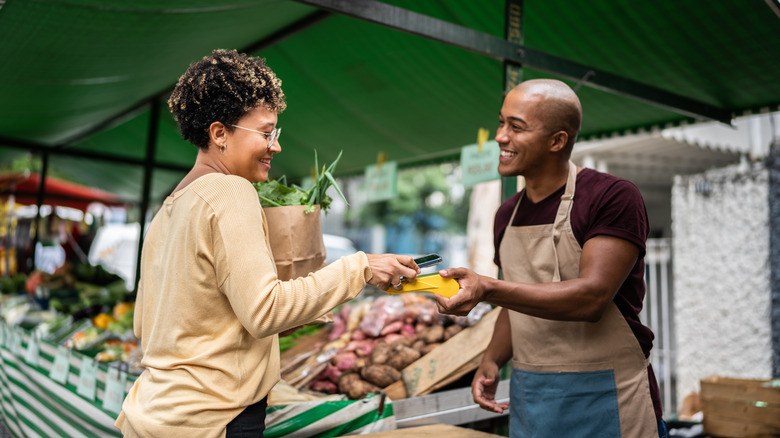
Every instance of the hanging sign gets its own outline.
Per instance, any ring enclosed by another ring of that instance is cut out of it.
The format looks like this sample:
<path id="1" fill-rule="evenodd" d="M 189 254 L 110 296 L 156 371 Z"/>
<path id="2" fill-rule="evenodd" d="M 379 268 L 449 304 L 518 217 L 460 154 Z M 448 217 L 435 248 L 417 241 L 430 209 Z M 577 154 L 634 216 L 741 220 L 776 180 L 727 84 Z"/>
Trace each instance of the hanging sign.
<path id="1" fill-rule="evenodd" d="M 122 403 L 124 399 L 124 394 L 125 384 L 127 377 L 127 373 L 114 367 L 108 367 L 107 378 L 103 400 L 103 408 L 118 415 L 122 408 Z"/>
<path id="2" fill-rule="evenodd" d="M 25 353 L 25 362 L 33 366 L 37 367 L 39 364 L 40 351 L 39 346 L 39 342 L 35 335 L 31 334 L 28 342 L 27 349 Z"/>
<path id="3" fill-rule="evenodd" d="M 21 356 L 22 350 L 22 336 L 18 329 L 12 329 L 11 338 L 11 345 L 10 352 L 16 356 Z"/>
<path id="4" fill-rule="evenodd" d="M 368 202 L 376 202 L 391 199 L 397 196 L 397 162 L 383 162 L 383 160 L 378 160 L 378 163 L 367 167 L 365 171 L 365 187 Z"/>
<path id="5" fill-rule="evenodd" d="M 479 183 L 501 179 L 497 169 L 499 163 L 500 149 L 498 145 L 495 141 L 488 141 L 480 148 L 479 144 L 464 146 L 461 150 L 461 155 L 460 160 L 462 175 L 462 184 L 468 187 Z"/>
<path id="6" fill-rule="evenodd" d="M 98 362 L 88 357 L 82 357 L 81 366 L 79 373 L 79 377 L 77 389 L 77 393 L 88 400 L 93 401 L 95 400 L 97 376 Z"/>
<path id="7" fill-rule="evenodd" d="M 54 360 L 49 376 L 54 381 L 65 385 L 67 382 L 68 375 L 70 368 L 70 349 L 60 344 L 57 349 L 57 353 Z"/>

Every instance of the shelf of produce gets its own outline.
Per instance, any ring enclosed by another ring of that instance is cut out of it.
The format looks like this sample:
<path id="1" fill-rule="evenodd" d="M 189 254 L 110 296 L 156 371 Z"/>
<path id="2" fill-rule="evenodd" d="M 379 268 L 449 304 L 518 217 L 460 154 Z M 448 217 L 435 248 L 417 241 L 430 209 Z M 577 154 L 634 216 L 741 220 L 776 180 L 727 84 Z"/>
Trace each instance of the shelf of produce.
<path id="1" fill-rule="evenodd" d="M 393 401 L 397 427 L 405 428 L 436 424 L 460 425 L 492 418 L 508 415 L 508 411 L 502 414 L 492 413 L 482 409 L 473 401 L 470 387 L 465 387 L 452 390 L 439 392 L 428 395 Z M 499 382 L 496 398 L 497 402 L 504 402 L 509 400 L 509 380 L 504 380 Z"/>

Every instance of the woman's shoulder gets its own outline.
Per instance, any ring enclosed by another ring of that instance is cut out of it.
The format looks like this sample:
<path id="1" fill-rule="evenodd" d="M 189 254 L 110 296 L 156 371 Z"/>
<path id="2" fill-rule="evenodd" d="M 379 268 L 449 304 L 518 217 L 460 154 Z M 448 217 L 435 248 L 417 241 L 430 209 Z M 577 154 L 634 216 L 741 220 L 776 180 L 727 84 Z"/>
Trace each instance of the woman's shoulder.
<path id="1" fill-rule="evenodd" d="M 214 208 L 229 208 L 237 203 L 244 205 L 251 203 L 259 204 L 259 199 L 253 184 L 243 177 L 218 173 L 211 173 L 206 175 L 202 176 L 192 183 L 192 189 L 197 195 Z"/>

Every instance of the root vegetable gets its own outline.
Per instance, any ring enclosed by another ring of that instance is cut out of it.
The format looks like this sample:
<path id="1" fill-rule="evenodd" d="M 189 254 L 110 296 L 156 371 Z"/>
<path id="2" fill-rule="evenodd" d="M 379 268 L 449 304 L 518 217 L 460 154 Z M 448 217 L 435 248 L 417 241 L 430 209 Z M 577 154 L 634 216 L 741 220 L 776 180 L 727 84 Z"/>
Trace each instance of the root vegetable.
<path id="1" fill-rule="evenodd" d="M 401 370 L 418 359 L 421 355 L 421 353 L 409 347 L 402 345 L 396 345 L 392 350 L 392 354 L 388 360 L 387 364 L 398 370 Z"/>
<path id="2" fill-rule="evenodd" d="M 385 336 L 392 333 L 396 333 L 400 331 L 404 325 L 404 322 L 399 320 L 400 321 L 395 321 L 388 324 L 381 330 L 379 335 L 381 336 Z"/>
<path id="3" fill-rule="evenodd" d="M 376 341 L 373 339 L 366 339 L 359 341 L 350 341 L 348 345 L 344 349 L 344 351 L 349 352 L 355 352 L 356 355 L 360 357 L 369 357 Z"/>
<path id="4" fill-rule="evenodd" d="M 389 346 L 394 347 L 397 345 L 403 345 L 409 347 L 416 341 L 416 337 L 410 336 L 399 336 L 391 341 Z"/>
<path id="5" fill-rule="evenodd" d="M 429 353 L 441 345 L 441 343 L 431 343 L 433 344 L 428 344 L 423 347 L 421 351 L 420 350 L 421 355 L 425 355 Z"/>
<path id="6" fill-rule="evenodd" d="M 434 343 L 442 341 L 444 334 L 444 327 L 440 325 L 435 324 L 425 330 L 421 333 L 419 333 L 418 338 L 424 340 L 428 344 Z"/>
<path id="7" fill-rule="evenodd" d="M 371 364 L 385 364 L 389 358 L 391 353 L 391 348 L 389 344 L 384 341 L 379 341 L 375 346 L 371 354 Z"/>
<path id="8" fill-rule="evenodd" d="M 348 398 L 353 399 L 359 399 L 370 393 L 380 390 L 378 387 L 364 380 L 356 373 L 348 373 L 341 376 L 339 380 L 338 388 L 340 393 L 347 395 Z"/>
<path id="9" fill-rule="evenodd" d="M 340 377 L 343 373 L 340 369 L 330 364 L 328 364 L 324 371 L 317 376 L 317 380 L 328 380 L 332 382 L 337 383 Z"/>
<path id="10" fill-rule="evenodd" d="M 423 348 L 424 348 L 426 344 L 424 340 L 420 339 L 417 339 L 410 347 L 419 352 L 421 352 Z"/>
<path id="11" fill-rule="evenodd" d="M 406 336 L 415 336 L 416 332 L 414 326 L 411 324 L 404 324 L 401 329 L 400 334 Z"/>
<path id="12" fill-rule="evenodd" d="M 334 366 L 341 371 L 351 371 L 356 368 L 357 364 L 358 356 L 353 352 L 344 352 L 336 355 L 331 361 Z"/>
<path id="13" fill-rule="evenodd" d="M 401 373 L 391 366 L 382 364 L 374 364 L 363 368 L 360 373 L 361 377 L 368 382 L 376 385 L 381 388 L 385 387 L 401 379 Z"/>
<path id="14" fill-rule="evenodd" d="M 312 391 L 317 391 L 329 394 L 334 394 L 338 392 L 337 384 L 331 381 L 327 380 L 316 380 L 311 383 L 309 387 Z"/>
<path id="15" fill-rule="evenodd" d="M 448 327 L 445 330 L 443 339 L 445 341 L 449 339 L 455 335 L 456 334 L 463 330 L 463 326 L 462 326 L 458 324 L 453 324 Z"/>

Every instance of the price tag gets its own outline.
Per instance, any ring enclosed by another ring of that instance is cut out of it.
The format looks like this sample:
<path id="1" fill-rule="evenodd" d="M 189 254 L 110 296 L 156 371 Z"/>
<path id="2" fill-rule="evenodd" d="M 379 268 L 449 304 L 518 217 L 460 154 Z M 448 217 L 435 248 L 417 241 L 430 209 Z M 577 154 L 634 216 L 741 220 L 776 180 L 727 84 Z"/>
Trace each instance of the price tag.
<path id="1" fill-rule="evenodd" d="M 21 356 L 22 346 L 22 335 L 16 330 L 12 330 L 12 336 L 11 353 L 17 356 Z"/>
<path id="2" fill-rule="evenodd" d="M 29 364 L 36 367 L 39 365 L 39 351 L 40 349 L 38 340 L 35 335 L 31 335 L 29 339 L 26 351 L 24 360 Z"/>
<path id="3" fill-rule="evenodd" d="M 97 373 L 98 363 L 90 357 L 83 357 L 79 373 L 79 377 L 77 389 L 77 394 L 91 401 L 95 400 Z"/>
<path id="4" fill-rule="evenodd" d="M 500 149 L 496 141 L 484 142 L 481 152 L 478 145 L 464 146 L 461 150 L 461 156 L 460 160 L 462 175 L 462 184 L 465 186 L 472 186 L 479 183 L 501 179 L 497 169 L 499 163 Z"/>
<path id="5" fill-rule="evenodd" d="M 391 199 L 397 196 L 397 162 L 384 162 L 381 166 L 375 165 L 368 166 L 365 171 L 365 188 L 367 195 L 367 201 L 372 202 L 381 201 Z"/>
<path id="6" fill-rule="evenodd" d="M 113 367 L 109 367 L 106 385 L 103 400 L 103 408 L 108 411 L 118 414 L 121 410 L 124 397 L 124 393 L 127 376 L 127 373 Z"/>
<path id="7" fill-rule="evenodd" d="M 70 362 L 71 350 L 61 345 L 59 345 L 57 351 L 49 376 L 53 380 L 64 385 L 66 384 L 70 368 Z"/>

